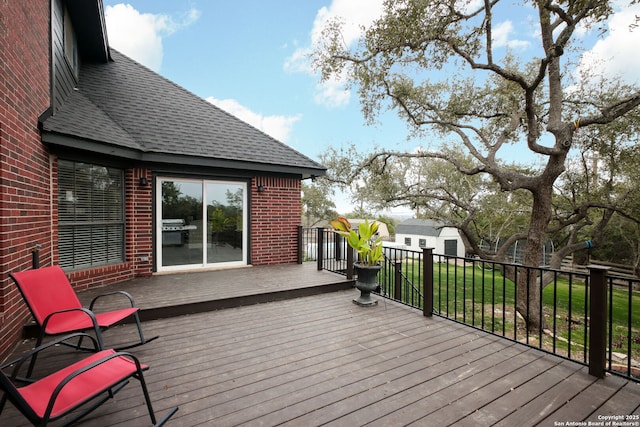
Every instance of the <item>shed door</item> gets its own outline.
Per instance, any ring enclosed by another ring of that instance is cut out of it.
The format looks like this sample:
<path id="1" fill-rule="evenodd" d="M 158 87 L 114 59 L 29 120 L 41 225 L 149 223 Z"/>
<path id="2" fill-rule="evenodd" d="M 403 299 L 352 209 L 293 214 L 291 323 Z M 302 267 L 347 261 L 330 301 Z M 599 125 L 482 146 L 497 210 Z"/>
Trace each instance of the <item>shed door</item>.
<path id="1" fill-rule="evenodd" d="M 457 240 L 445 240 L 444 243 L 444 249 L 445 255 L 450 256 L 457 256 Z"/>

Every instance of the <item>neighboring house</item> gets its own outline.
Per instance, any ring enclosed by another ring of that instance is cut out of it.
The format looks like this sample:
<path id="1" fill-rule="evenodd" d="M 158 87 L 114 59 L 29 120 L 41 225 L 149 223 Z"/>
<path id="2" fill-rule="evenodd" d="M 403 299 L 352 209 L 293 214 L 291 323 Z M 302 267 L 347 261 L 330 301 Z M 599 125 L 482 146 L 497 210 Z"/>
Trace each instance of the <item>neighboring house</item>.
<path id="1" fill-rule="evenodd" d="M 0 2 L 0 262 L 0 359 L 13 346 L 27 317 L 27 310 L 7 273 L 31 268 L 34 253 L 42 265 L 59 264 L 65 269 L 77 290 L 159 272 L 194 270 L 247 265 L 292 263 L 297 261 L 297 230 L 301 214 L 300 180 L 325 175 L 326 169 L 321 165 L 164 78 L 109 47 L 102 0 L 25 0 Z"/>
<path id="2" fill-rule="evenodd" d="M 395 240 L 397 244 L 403 245 L 406 249 L 419 251 L 425 248 L 433 248 L 435 254 L 439 254 L 462 257 L 465 255 L 465 249 L 463 241 L 457 229 L 453 227 L 446 227 L 431 220 L 417 219 L 408 219 L 398 224 L 395 229 Z"/>

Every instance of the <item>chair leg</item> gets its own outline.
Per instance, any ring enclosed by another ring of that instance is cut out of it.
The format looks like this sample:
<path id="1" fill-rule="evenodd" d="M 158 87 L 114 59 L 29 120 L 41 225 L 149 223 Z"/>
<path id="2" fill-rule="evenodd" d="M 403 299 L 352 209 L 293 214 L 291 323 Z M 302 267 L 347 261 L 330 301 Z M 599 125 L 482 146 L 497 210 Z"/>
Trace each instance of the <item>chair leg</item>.
<path id="1" fill-rule="evenodd" d="M 98 351 L 104 350 L 105 349 L 102 338 L 101 331 L 97 330 L 99 331 L 96 331 L 96 337 L 98 344 Z M 78 340 L 77 345 L 76 343 L 75 348 L 76 350 L 89 351 L 93 349 L 91 349 L 86 347 L 82 347 L 83 337 L 81 336 Z"/>
<path id="2" fill-rule="evenodd" d="M 163 418 L 156 424 L 155 423 L 155 427 L 160 427 L 164 425 L 178 410 L 179 409 L 176 405 L 176 407 L 171 408 Z"/>
<path id="3" fill-rule="evenodd" d="M 86 416 L 97 409 L 103 404 L 109 400 L 114 398 L 115 394 L 125 387 L 130 381 L 126 380 L 116 385 L 108 390 L 106 395 L 97 399 L 90 407 L 82 411 L 75 416 L 68 420 L 66 420 L 64 426 L 70 426 Z M 48 420 L 45 421 L 48 422 Z"/>
<path id="4" fill-rule="evenodd" d="M 0 398 L 0 414 L 1 414 L 3 410 L 5 405 L 8 398 L 7 394 L 9 393 L 3 391 L 2 398 Z"/>
<path id="5" fill-rule="evenodd" d="M 36 351 L 31 357 L 31 359 L 27 370 L 26 377 L 27 379 L 31 378 L 35 365 L 37 356 L 38 354 Z M 44 331 L 45 330 L 41 329 L 38 336 L 36 343 L 35 348 L 39 347 L 41 345 L 44 338 Z"/>
<path id="6" fill-rule="evenodd" d="M 142 344 L 146 343 L 142 329 L 140 318 L 138 312 L 135 312 L 134 315 L 140 339 L 140 341 Z"/>
<path id="7" fill-rule="evenodd" d="M 106 349 L 102 336 L 102 330 L 98 330 L 97 334 L 94 330 L 96 336 L 95 343 L 94 342 L 95 347 L 91 348 L 92 347 L 83 347 L 82 344 L 84 336 L 80 336 L 77 343 L 73 344 L 62 342 L 59 344 L 67 346 L 76 350 L 93 352 L 100 351 Z"/>
<path id="8" fill-rule="evenodd" d="M 154 410 L 153 409 L 151 400 L 148 391 L 144 377 L 140 369 L 135 376 L 140 382 L 143 393 L 148 410 L 149 415 L 152 423 L 155 427 L 159 427 L 165 424 L 177 411 L 178 407 L 171 408 L 165 416 L 158 422 L 157 422 Z"/>
<path id="9" fill-rule="evenodd" d="M 118 351 L 124 350 L 139 346 L 150 342 L 160 337 L 159 336 L 155 336 L 149 339 L 145 339 L 142 329 L 142 326 L 138 312 L 133 313 L 136 322 L 136 326 L 139 334 L 140 341 L 136 343 L 131 344 L 120 347 L 114 348 Z"/>
<path id="10" fill-rule="evenodd" d="M 81 349 L 82 339 L 84 337 L 80 337 L 78 340 L 77 344 L 75 348 L 77 349 L 75 350 L 79 350 Z"/>
<path id="11" fill-rule="evenodd" d="M 94 333 L 95 333 L 98 344 L 99 351 L 100 351 L 105 349 L 104 342 L 102 336 L 102 330 L 99 326 L 95 325 L 94 326 Z M 86 349 L 82 347 L 83 336 L 81 336 L 78 341 L 76 348 L 78 350 L 84 350 Z"/>

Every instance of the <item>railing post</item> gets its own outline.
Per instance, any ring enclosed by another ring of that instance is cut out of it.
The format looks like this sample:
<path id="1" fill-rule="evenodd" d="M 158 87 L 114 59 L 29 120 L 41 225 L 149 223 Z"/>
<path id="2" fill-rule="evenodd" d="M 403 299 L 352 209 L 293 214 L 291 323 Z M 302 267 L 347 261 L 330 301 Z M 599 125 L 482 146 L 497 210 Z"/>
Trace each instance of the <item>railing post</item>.
<path id="1" fill-rule="evenodd" d="M 352 280 L 354 277 L 354 251 L 349 247 L 347 247 L 346 259 L 347 261 L 346 276 L 347 280 Z"/>
<path id="2" fill-rule="evenodd" d="M 297 242 L 298 252 L 297 257 L 297 261 L 298 265 L 303 263 L 303 235 L 304 229 L 302 225 L 298 226 Z"/>
<path id="3" fill-rule="evenodd" d="M 36 244 L 32 251 L 32 268 L 37 270 L 40 266 L 40 253 L 41 244 Z"/>
<path id="4" fill-rule="evenodd" d="M 402 277 L 401 272 L 402 266 L 402 262 L 394 261 L 394 268 L 395 272 L 394 283 L 394 298 L 397 300 L 402 301 L 401 297 L 402 295 Z"/>
<path id="5" fill-rule="evenodd" d="M 605 374 L 606 360 L 606 336 L 607 314 L 607 301 L 606 278 L 608 267 L 593 265 L 587 265 L 590 273 L 589 312 L 590 321 L 589 326 L 589 374 L 599 378 L 604 378 Z"/>
<path id="6" fill-rule="evenodd" d="M 433 313 L 433 248 L 423 248 L 423 315 L 427 317 L 431 317 Z"/>
<path id="7" fill-rule="evenodd" d="M 323 270 L 324 259 L 324 228 L 320 227 L 317 230 L 317 271 Z"/>

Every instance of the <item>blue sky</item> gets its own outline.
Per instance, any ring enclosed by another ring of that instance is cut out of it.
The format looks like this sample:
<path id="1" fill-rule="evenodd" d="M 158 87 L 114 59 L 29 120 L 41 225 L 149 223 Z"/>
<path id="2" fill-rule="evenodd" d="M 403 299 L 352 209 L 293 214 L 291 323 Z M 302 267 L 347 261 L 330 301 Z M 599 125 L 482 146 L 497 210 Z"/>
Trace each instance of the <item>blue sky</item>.
<path id="1" fill-rule="evenodd" d="M 203 98 L 226 110 L 311 158 L 315 159 L 330 146 L 337 147 L 353 143 L 368 150 L 375 145 L 391 149 L 414 150 L 422 141 L 407 140 L 407 127 L 392 112 L 381 116 L 379 125 L 365 126 L 356 94 L 345 92 L 338 81 L 322 86 L 304 58 L 327 16 L 340 16 L 348 24 L 345 34 L 346 42 L 355 42 L 359 33 L 358 25 L 367 25 L 380 14 L 382 0 L 184 0 L 138 0 L 122 1 L 104 0 L 109 41 L 111 46 Z M 605 39 L 597 40 L 593 33 L 584 32 L 585 45 L 591 50 L 582 62 L 596 63 L 605 74 L 621 73 L 637 83 L 640 67 L 640 55 L 636 54 L 640 41 L 640 29 L 632 33 L 627 32 L 629 19 L 640 12 L 639 7 L 615 14 L 611 27 L 625 31 L 614 31 Z M 533 8 L 529 17 L 526 12 L 516 16 L 505 16 L 495 30 L 495 43 L 526 54 L 535 39 L 535 18 Z M 336 200 L 339 210 L 346 210 L 347 200 Z"/>
<path id="2" fill-rule="evenodd" d="M 332 5 L 326 1 L 275 0 L 229 1 L 167 1 L 135 0 L 130 2 L 105 1 L 109 40 L 112 46 L 201 97 L 207 99 L 314 159 L 330 145 L 337 146 L 348 142 L 367 146 L 405 144 L 406 129 L 397 119 L 382 126 L 365 126 L 358 104 L 353 95 L 347 104 L 346 95 L 324 96 L 318 88 L 318 77 L 302 70 L 306 64 L 294 59 L 309 46 L 315 19 L 320 11 Z"/>

